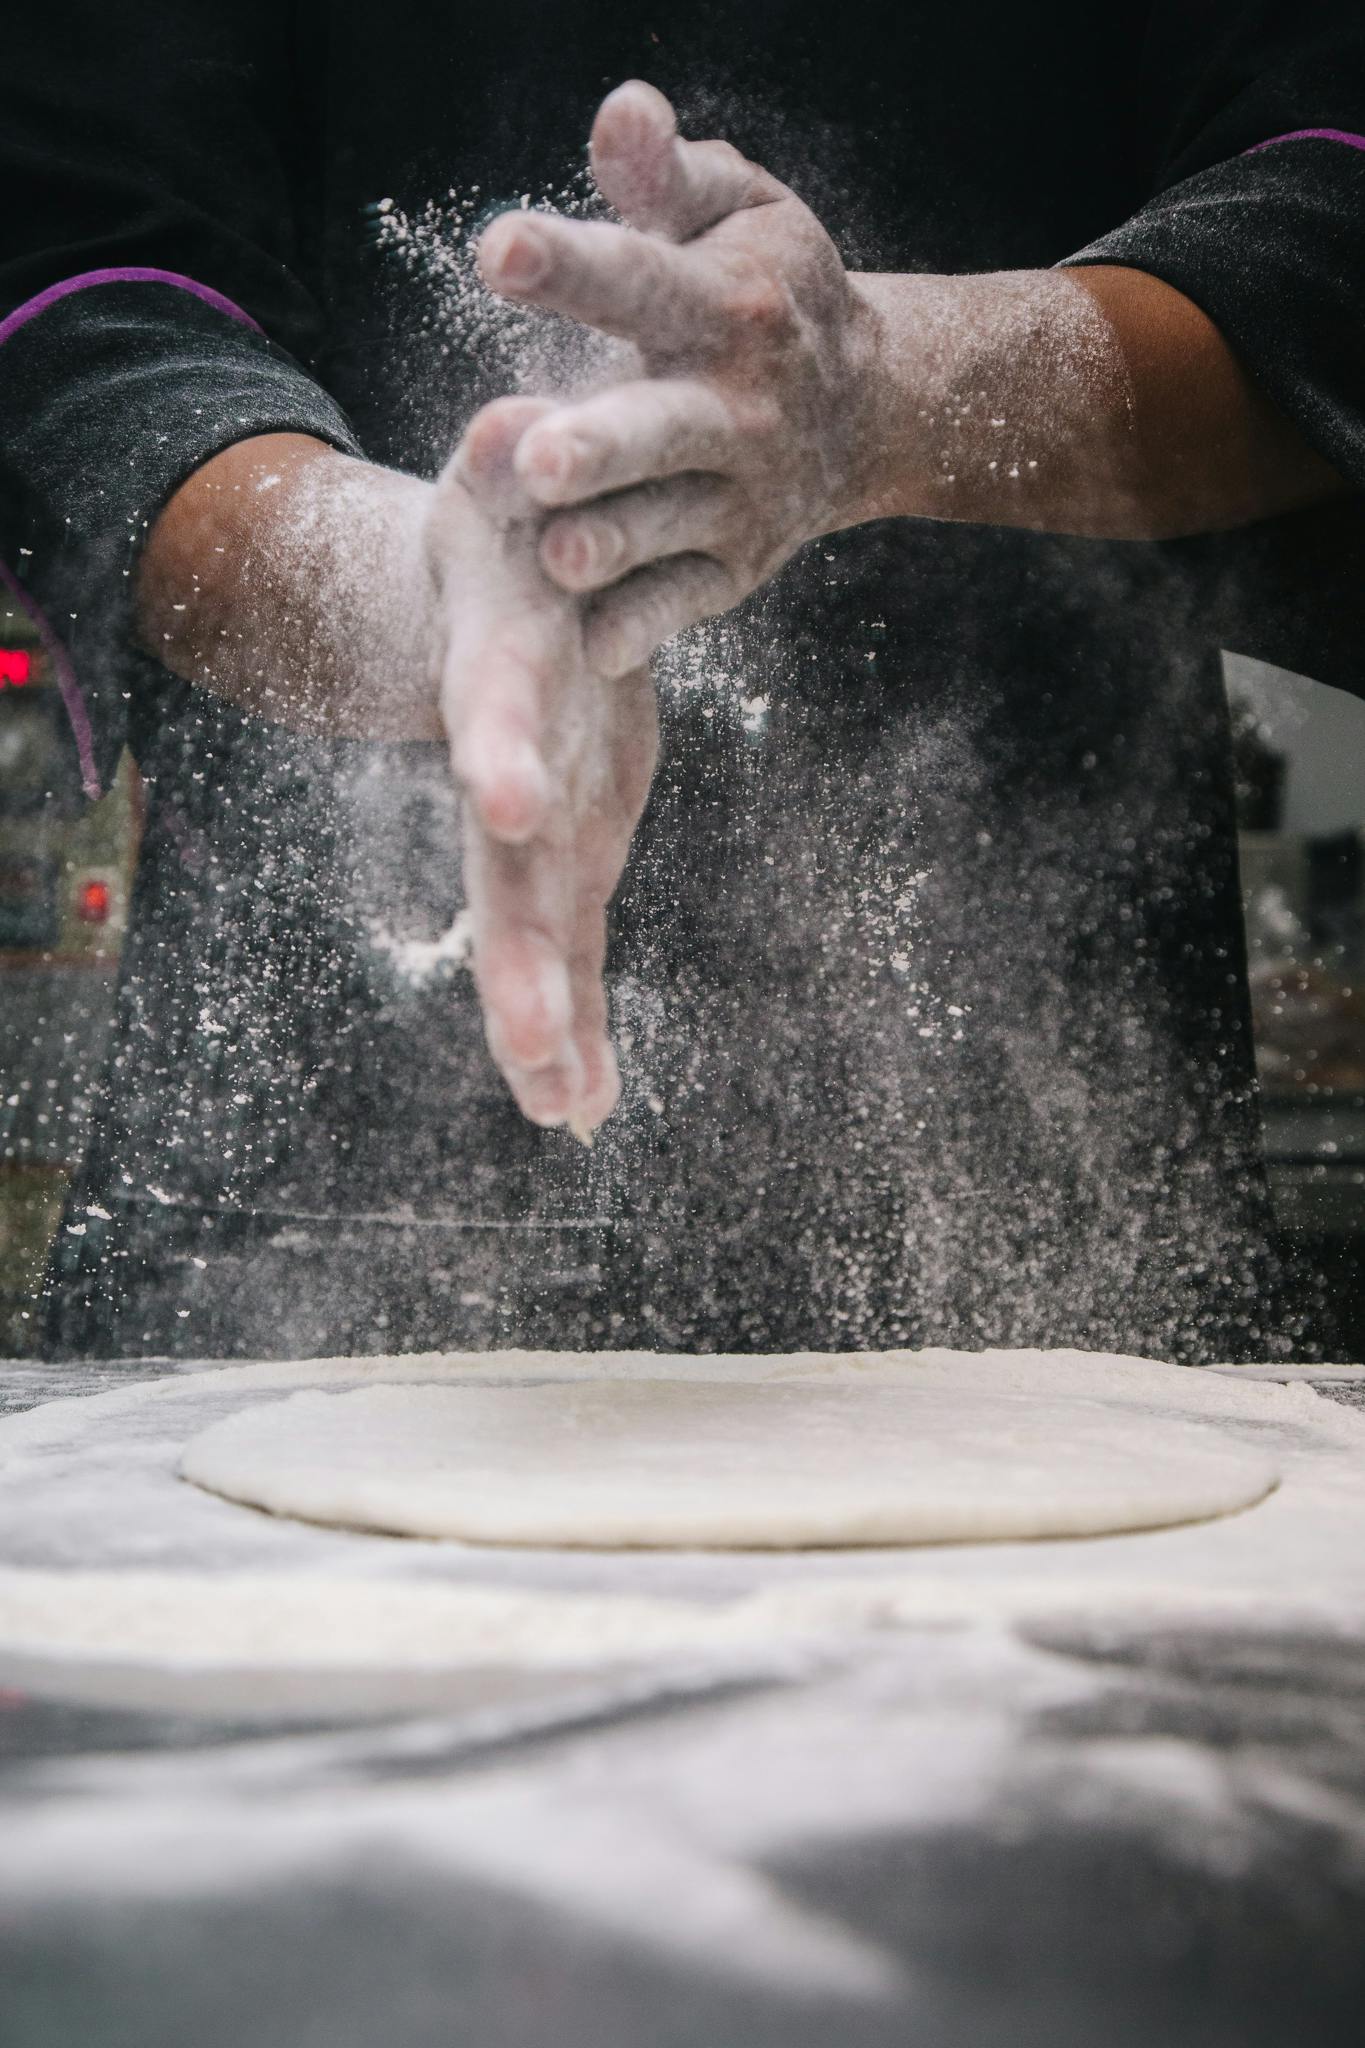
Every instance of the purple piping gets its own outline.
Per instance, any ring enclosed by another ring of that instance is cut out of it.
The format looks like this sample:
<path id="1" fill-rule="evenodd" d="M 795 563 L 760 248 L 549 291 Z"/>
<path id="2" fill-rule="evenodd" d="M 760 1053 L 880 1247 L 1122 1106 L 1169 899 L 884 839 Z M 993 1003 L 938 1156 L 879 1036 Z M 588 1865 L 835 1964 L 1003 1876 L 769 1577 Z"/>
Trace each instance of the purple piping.
<path id="1" fill-rule="evenodd" d="M 1284 142 L 1312 139 L 1330 141 L 1360 150 L 1365 152 L 1365 135 L 1326 127 L 1320 128 L 1307 128 L 1288 132 L 1257 144 L 1243 154 L 1252 154 Z"/>
<path id="2" fill-rule="evenodd" d="M 87 288 L 116 283 L 160 283 L 184 290 L 235 321 L 259 333 L 264 331 L 250 315 L 220 292 L 184 275 L 153 267 L 127 266 L 93 270 L 61 281 L 41 291 L 0 320 L 0 347 L 35 317 L 68 296 Z M 32 622 L 52 666 L 76 744 L 83 789 L 88 799 L 97 800 L 102 793 L 96 765 L 92 730 L 88 710 L 68 652 L 43 611 L 5 563 L 0 560 L 0 581 Z"/>
<path id="3" fill-rule="evenodd" d="M 76 744 L 84 793 L 91 800 L 98 799 L 102 793 L 96 766 L 92 731 L 87 709 L 67 651 L 44 613 L 7 565 L 0 560 L 0 580 L 33 624 L 54 671 Z"/>
<path id="4" fill-rule="evenodd" d="M 130 266 L 100 269 L 73 276 L 43 290 L 14 310 L 0 322 L 0 346 L 29 321 L 62 299 L 80 290 L 113 283 L 162 283 L 187 291 L 216 310 L 259 333 L 263 331 L 255 320 L 234 302 L 213 288 L 181 274 L 151 267 Z"/>

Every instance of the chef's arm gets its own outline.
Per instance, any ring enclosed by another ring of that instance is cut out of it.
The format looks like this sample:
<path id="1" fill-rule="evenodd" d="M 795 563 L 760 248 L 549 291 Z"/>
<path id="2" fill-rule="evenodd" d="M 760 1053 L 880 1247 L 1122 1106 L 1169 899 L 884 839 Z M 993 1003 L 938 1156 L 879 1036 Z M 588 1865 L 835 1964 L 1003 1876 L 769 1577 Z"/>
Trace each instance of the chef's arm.
<path id="1" fill-rule="evenodd" d="M 548 513 L 541 560 L 559 586 L 586 599 L 589 656 L 605 675 L 629 670 L 677 629 L 736 604 L 814 537 L 886 516 L 979 522 L 1141 540 L 1235 526 L 1324 499 L 1348 487 L 1294 410 L 1316 423 L 1311 304 L 1291 309 L 1286 336 L 1256 364 L 1279 378 L 1275 388 L 1248 367 L 1248 346 L 1202 309 L 1199 295 L 1157 274 L 1172 237 L 1151 257 L 1139 236 L 1134 261 L 1099 261 L 1095 245 L 1062 269 L 950 277 L 848 273 L 820 222 L 794 193 L 722 142 L 683 142 L 666 99 L 638 80 L 617 90 L 600 109 L 592 136 L 596 179 L 625 225 L 520 213 L 498 220 L 482 238 L 480 265 L 493 290 L 631 343 L 643 373 L 559 408 L 526 434 L 516 457 L 525 488 Z"/>
<path id="2" fill-rule="evenodd" d="M 538 401 L 511 399 L 484 412 L 434 484 L 385 470 L 302 435 L 251 436 L 206 461 L 169 499 L 152 526 L 138 569 L 135 615 L 141 645 L 192 683 L 274 723 L 327 737 L 447 742 L 464 797 L 465 897 L 489 1048 L 525 1115 L 544 1126 L 567 1123 L 584 1139 L 611 1110 L 619 1088 L 602 984 L 606 911 L 651 779 L 654 747 L 653 691 L 643 673 L 607 693 L 583 670 L 576 604 L 548 583 L 537 561 L 532 511 L 519 544 L 521 496 L 510 466 L 519 437 L 545 409 Z M 573 750 L 560 746 L 561 728 L 574 732 Z"/>
<path id="3" fill-rule="evenodd" d="M 870 324 L 875 426 L 867 438 L 869 458 L 840 524 L 889 515 L 934 517 L 1123 539 L 1161 538 L 1234 527 L 1346 492 L 1346 482 L 1258 386 L 1212 320 L 1190 298 L 1148 273 L 1115 265 L 1083 269 L 944 279 L 863 274 L 851 282 Z"/>
<path id="4" fill-rule="evenodd" d="M 1099 266 L 1088 270 L 945 279 L 864 274 L 850 279 L 855 331 L 848 352 L 860 364 L 862 444 L 826 530 L 884 516 L 924 516 L 1136 539 L 1236 525 L 1345 491 L 1345 483 L 1251 380 L 1212 322 L 1186 296 L 1140 271 Z M 435 591 L 423 541 L 434 486 L 354 459 L 307 435 L 252 436 L 212 458 L 176 491 L 154 524 L 139 566 L 137 620 L 141 645 L 178 673 L 247 710 L 301 730 L 401 740 L 439 739 L 431 617 Z"/>
<path id="5" fill-rule="evenodd" d="M 135 622 L 140 645 L 174 672 L 247 711 L 301 732 L 382 740 L 438 740 L 442 734 L 437 698 L 433 619 L 436 591 L 424 543 L 435 486 L 351 457 L 308 435 L 268 434 L 245 438 L 203 464 L 175 491 L 152 525 L 137 571 Z"/>

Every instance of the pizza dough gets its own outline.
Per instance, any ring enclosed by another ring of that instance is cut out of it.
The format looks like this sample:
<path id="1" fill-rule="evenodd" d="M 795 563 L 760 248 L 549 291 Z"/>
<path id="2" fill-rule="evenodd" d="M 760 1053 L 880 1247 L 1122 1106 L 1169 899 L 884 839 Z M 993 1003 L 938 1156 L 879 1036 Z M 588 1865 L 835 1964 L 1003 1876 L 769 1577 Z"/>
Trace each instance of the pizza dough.
<path id="1" fill-rule="evenodd" d="M 1365 1623 L 1365 1411 L 1240 1369 L 1204 1371 L 1076 1351 L 924 1352 L 723 1356 L 507 1351 L 234 1363 L 89 1389 L 88 1368 L 65 1373 L 76 1393 L 0 1416 L 0 1684 L 136 1710 L 265 1716 L 424 1711 L 579 1712 L 584 1698 L 672 1696 L 674 1689 L 803 1671 L 812 1648 L 873 1642 L 888 1632 L 1077 1618 L 1178 1628 L 1321 1627 L 1356 1637 Z M 1160 1531 L 1049 1543 L 987 1542 L 854 1550 L 592 1550 L 403 1540 L 264 1513 L 183 1481 L 178 1468 L 186 1447 L 228 1417 L 255 1410 L 254 1434 L 276 1441 L 296 1393 L 337 1414 L 361 1390 L 469 1392 L 641 1385 L 649 1379 L 764 1390 L 936 1389 L 983 1419 L 976 1448 L 1004 1464 L 1021 1410 L 1064 1464 L 1071 1419 L 1103 1423 L 1150 1480 L 1178 1435 L 1209 1452 L 1252 1457 L 1248 1483 L 1281 1482 L 1250 1510 Z M 49 1383 L 46 1369 L 14 1367 L 7 1383 L 22 1398 Z"/>
<path id="2" fill-rule="evenodd" d="M 181 1476 L 230 1499 L 277 1514 L 341 1527 L 486 1544 L 611 1549 L 789 1549 L 1090 1536 L 1203 1520 L 1251 1506 L 1274 1488 L 1278 1473 L 1269 1456 L 1134 1398 L 1131 1361 L 1106 1398 L 1104 1360 L 1094 1360 L 1093 1391 L 1079 1392 L 1075 1371 L 1050 1384 L 1049 1354 L 1011 1354 L 1008 1373 L 940 1353 L 885 1384 L 833 1377 L 737 1382 L 658 1376 L 492 1385 L 377 1384 L 339 1393 L 307 1391 L 238 1411 L 191 1439 L 180 1458 Z M 1149 1365 L 1158 1389 L 1179 1370 Z"/>

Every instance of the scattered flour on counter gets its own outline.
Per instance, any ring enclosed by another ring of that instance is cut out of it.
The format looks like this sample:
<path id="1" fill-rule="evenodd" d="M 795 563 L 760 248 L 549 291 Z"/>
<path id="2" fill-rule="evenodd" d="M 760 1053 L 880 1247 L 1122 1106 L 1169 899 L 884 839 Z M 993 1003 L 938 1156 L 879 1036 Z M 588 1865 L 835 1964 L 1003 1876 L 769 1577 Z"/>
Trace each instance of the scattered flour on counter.
<path id="1" fill-rule="evenodd" d="M 729 1669 L 787 1646 L 818 1647 L 904 1626 L 1071 1614 L 1317 1620 L 1352 1631 L 1365 1629 L 1365 1414 L 1320 1399 L 1309 1387 L 1067 1352 L 941 1352 L 733 1357 L 503 1352 L 284 1362 L 198 1371 L 40 1407 L 0 1422 L 0 1670 L 105 1671 L 371 1671 L 400 1687 L 403 1672 L 650 1667 L 673 1655 Z M 354 1392 L 484 1393 L 617 1387 L 625 1407 L 651 1379 L 724 1395 L 736 1388 L 777 1399 L 854 1388 L 881 1400 L 953 1375 L 981 1401 L 979 1430 L 1006 1440 L 1028 1398 L 1041 1429 L 1058 1402 L 1090 1401 L 1134 1447 L 1168 1429 L 1207 1438 L 1248 1470 L 1280 1471 L 1282 1483 L 1256 1505 L 1214 1521 L 1105 1538 L 794 1551 L 598 1551 L 410 1540 L 325 1528 L 244 1509 L 176 1477 L 188 1445 L 213 1425 L 270 1405 L 284 1426 L 294 1394 L 344 1401 Z"/>
<path id="2" fill-rule="evenodd" d="M 555 1670 L 731 1646 L 743 1641 L 740 1613 L 664 1599 L 522 1592 L 498 1588 L 409 1584 L 341 1577 L 319 1581 L 247 1573 L 200 1582 L 193 1575 L 147 1571 L 62 1573 L 0 1570 L 0 1643 L 23 1651 L 201 1663 L 224 1667 L 260 1663 L 331 1668 L 400 1666 L 419 1669 L 508 1665 Z"/>

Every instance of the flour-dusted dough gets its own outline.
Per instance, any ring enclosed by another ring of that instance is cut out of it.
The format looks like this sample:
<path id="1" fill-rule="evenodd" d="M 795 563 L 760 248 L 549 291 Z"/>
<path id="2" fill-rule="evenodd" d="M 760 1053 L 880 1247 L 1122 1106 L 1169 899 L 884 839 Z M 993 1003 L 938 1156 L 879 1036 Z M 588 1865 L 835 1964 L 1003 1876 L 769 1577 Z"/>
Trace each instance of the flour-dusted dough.
<path id="1" fill-rule="evenodd" d="M 1234 1369 L 1228 1374 L 1071 1352 L 812 1354 L 686 1357 L 498 1351 L 229 1364 L 86 1392 L 0 1417 L 0 1685 L 138 1710 L 318 1714 L 496 1706 L 512 1715 L 582 1711 L 584 1699 L 631 1698 L 803 1669 L 808 1648 L 891 1630 L 1080 1617 L 1128 1626 L 1302 1629 L 1309 1622 L 1354 1641 L 1365 1627 L 1365 1411 Z M 1252 1510 L 1148 1534 L 1044 1544 L 984 1543 L 887 1550 L 585 1551 L 406 1542 L 253 1512 L 179 1479 L 184 1447 L 221 1418 L 304 1391 L 337 1397 L 374 1386 L 483 1390 L 500 1384 L 638 1382 L 648 1376 L 705 1384 L 905 1387 L 951 1382 L 999 1421 L 1025 1396 L 1052 1431 L 1071 1406 L 1111 1416 L 1116 1431 L 1159 1448 L 1167 1424 L 1194 1425 L 1208 1442 L 1269 1454 L 1282 1482 Z"/>
<path id="2" fill-rule="evenodd" d="M 1258 1451 L 1222 1440 L 1214 1429 L 1106 1398 L 1104 1361 L 1095 1361 L 1094 1393 L 1078 1392 L 1073 1364 L 1058 1387 L 1041 1352 L 1021 1371 L 1018 1353 L 1005 1373 L 940 1353 L 887 1385 L 850 1378 L 731 1383 L 659 1376 L 504 1385 L 375 1385 L 340 1393 L 306 1391 L 235 1413 L 192 1438 L 180 1460 L 181 1475 L 202 1487 L 275 1514 L 351 1528 L 491 1544 L 594 1548 L 769 1549 L 917 1544 L 1098 1535 L 1208 1519 L 1253 1505 L 1276 1485 L 1276 1466 Z"/>

